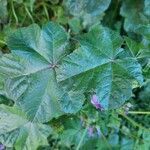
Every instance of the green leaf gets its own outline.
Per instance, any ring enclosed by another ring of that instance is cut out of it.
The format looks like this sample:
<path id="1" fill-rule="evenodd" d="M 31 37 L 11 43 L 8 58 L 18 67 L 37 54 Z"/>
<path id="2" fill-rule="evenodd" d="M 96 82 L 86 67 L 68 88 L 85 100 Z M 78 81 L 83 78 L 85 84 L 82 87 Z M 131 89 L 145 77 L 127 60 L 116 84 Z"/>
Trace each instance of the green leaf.
<path id="1" fill-rule="evenodd" d="M 32 118 L 38 121 L 43 123 L 48 121 L 54 117 L 57 117 L 65 113 L 73 113 L 77 112 L 81 108 L 84 101 L 84 96 L 76 91 L 70 91 L 72 90 L 65 91 L 59 86 L 56 80 L 56 72 L 55 70 L 59 62 L 64 56 L 66 52 L 66 48 L 68 41 L 68 35 L 62 27 L 55 23 L 50 22 L 41 29 L 36 25 L 32 25 L 26 28 L 19 29 L 11 35 L 8 39 L 8 46 L 11 50 L 13 54 L 8 54 L 4 55 L 0 60 L 0 68 L 2 73 L 8 76 L 8 78 L 5 83 L 5 95 L 11 99 L 14 100 L 16 105 L 18 106 Z M 80 98 L 80 101 L 77 99 Z"/>
<path id="2" fill-rule="evenodd" d="M 84 132 L 86 132 L 85 136 L 83 140 L 82 145 L 86 142 L 88 137 L 87 130 L 81 126 L 80 121 L 80 119 L 74 118 L 70 118 L 66 120 L 63 120 L 64 127 L 65 129 L 62 133 L 61 135 L 60 133 L 60 137 L 62 144 L 63 144 L 68 147 L 70 147 L 73 143 L 75 146 L 76 148 L 79 143 L 81 139 Z"/>
<path id="3" fill-rule="evenodd" d="M 79 18 L 75 18 L 75 16 L 72 20 L 71 18 L 68 23 L 69 23 L 69 25 L 73 32 L 77 34 L 78 33 L 81 31 L 82 27 L 81 28 L 81 23 Z"/>
<path id="4" fill-rule="evenodd" d="M 130 51 L 132 56 L 135 57 L 137 56 L 140 50 L 144 48 L 144 46 L 140 43 L 138 43 L 128 37 L 125 37 L 125 40 L 128 47 Z"/>
<path id="5" fill-rule="evenodd" d="M 111 1 L 112 0 L 108 0 L 102 1 L 104 0 L 98 0 L 94 1 L 94 4 L 93 1 L 89 0 L 64 0 L 64 4 L 67 9 L 69 10 L 70 14 L 72 14 L 72 15 L 83 19 L 83 22 L 84 26 L 91 24 L 95 23 L 93 22 L 97 22 L 99 21 L 101 17 L 100 17 L 104 11 L 108 8 Z"/>
<path id="6" fill-rule="evenodd" d="M 125 17 L 124 25 L 124 29 L 128 32 L 130 31 L 131 32 L 135 32 L 135 29 L 141 26 L 141 25 L 145 25 L 149 24 L 149 22 L 150 16 L 148 11 L 149 7 L 147 6 L 150 6 L 146 4 L 150 3 L 146 0 L 145 1 L 143 0 L 125 0 L 123 1 L 122 2 L 122 6 L 120 12 L 120 14 L 124 17 Z"/>
<path id="7" fill-rule="evenodd" d="M 93 16 L 98 15 L 105 11 L 108 7 L 111 1 L 112 0 L 107 0 L 105 1 L 101 0 L 97 0 L 93 3 L 92 1 L 88 0 L 82 0 L 84 1 L 76 0 L 64 0 L 64 3 L 69 10 L 71 14 L 76 16 L 80 16 L 80 15 L 85 13 L 93 15 Z"/>
<path id="8" fill-rule="evenodd" d="M 17 107 L 10 107 L 2 105 L 0 105 L 0 141 L 5 145 L 8 147 L 12 147 L 14 146 L 16 150 L 24 149 L 25 150 L 35 150 L 41 145 L 48 145 L 47 137 L 48 137 L 51 132 L 51 128 L 49 126 L 42 124 L 37 121 L 33 119 L 30 119 L 30 116 L 29 116 Z"/>
<path id="9" fill-rule="evenodd" d="M 138 43 L 131 39 L 127 37 L 125 39 L 128 47 L 130 50 L 132 55 L 137 57 L 138 58 L 150 58 L 150 54 L 149 47 L 148 46 L 144 46 L 143 43 Z"/>
<path id="10" fill-rule="evenodd" d="M 150 141 L 149 143 L 150 135 L 150 131 L 146 132 L 147 131 L 143 131 L 143 140 L 144 138 L 143 142 L 144 140 L 143 148 L 146 148 L 144 149 L 148 148 L 149 150 L 150 146 Z"/>
<path id="11" fill-rule="evenodd" d="M 150 79 L 150 60 L 149 58 L 147 65 L 144 67 L 143 72 L 145 78 Z"/>
<path id="12" fill-rule="evenodd" d="M 150 24 L 147 25 L 142 25 L 136 28 L 135 31 L 137 33 L 141 34 L 144 38 L 148 40 L 150 44 Z"/>
<path id="13" fill-rule="evenodd" d="M 117 33 L 97 25 L 92 28 L 90 32 L 81 37 L 79 41 L 81 46 L 72 53 L 63 59 L 61 67 L 57 71 L 58 75 L 57 77 L 60 82 L 65 82 L 68 84 L 70 81 L 74 88 L 75 89 L 79 89 L 85 91 L 89 90 L 94 89 L 96 93 L 99 97 L 100 102 L 104 108 L 117 108 L 122 105 L 125 101 L 131 97 L 132 89 L 131 90 L 132 80 L 136 80 L 141 84 L 143 80 L 141 73 L 141 68 L 136 59 L 132 57 L 125 54 L 125 50 L 120 47 L 123 41 L 121 37 Z"/>
<path id="14" fill-rule="evenodd" d="M 64 25 L 68 23 L 68 21 L 69 17 L 65 14 L 65 11 L 63 7 L 59 5 L 52 5 L 51 8 L 53 11 L 55 17 L 55 21 L 61 24 L 65 24 Z"/>
<path id="15" fill-rule="evenodd" d="M 143 86 L 141 91 L 140 91 L 138 96 L 140 100 L 145 101 L 146 103 L 147 100 L 147 103 L 145 104 L 148 104 L 149 103 L 150 95 L 149 96 L 150 90 L 150 80 L 147 80 L 147 82 L 145 82 Z"/>

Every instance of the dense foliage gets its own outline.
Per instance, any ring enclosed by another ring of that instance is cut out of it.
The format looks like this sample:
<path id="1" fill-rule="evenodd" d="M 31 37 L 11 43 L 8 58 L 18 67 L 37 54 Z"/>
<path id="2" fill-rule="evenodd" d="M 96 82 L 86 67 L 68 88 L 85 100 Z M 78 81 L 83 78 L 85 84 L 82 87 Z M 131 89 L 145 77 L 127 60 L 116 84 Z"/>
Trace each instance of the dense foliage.
<path id="1" fill-rule="evenodd" d="M 8 149 L 23 150 L 35 150 L 39 149 L 46 150 L 104 150 L 135 150 L 150 150 L 150 57 L 150 0 L 0 0 L 0 104 L 0 150 Z"/>

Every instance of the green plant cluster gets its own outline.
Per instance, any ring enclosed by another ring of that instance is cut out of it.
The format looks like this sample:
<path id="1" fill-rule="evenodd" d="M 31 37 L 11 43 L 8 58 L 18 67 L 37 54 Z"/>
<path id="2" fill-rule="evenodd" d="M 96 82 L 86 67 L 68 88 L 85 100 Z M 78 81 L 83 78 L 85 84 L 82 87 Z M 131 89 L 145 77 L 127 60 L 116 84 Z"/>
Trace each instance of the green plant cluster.
<path id="1" fill-rule="evenodd" d="M 0 150 L 79 150 L 149 150 L 150 148 L 150 44 L 150 0 L 0 0 Z"/>

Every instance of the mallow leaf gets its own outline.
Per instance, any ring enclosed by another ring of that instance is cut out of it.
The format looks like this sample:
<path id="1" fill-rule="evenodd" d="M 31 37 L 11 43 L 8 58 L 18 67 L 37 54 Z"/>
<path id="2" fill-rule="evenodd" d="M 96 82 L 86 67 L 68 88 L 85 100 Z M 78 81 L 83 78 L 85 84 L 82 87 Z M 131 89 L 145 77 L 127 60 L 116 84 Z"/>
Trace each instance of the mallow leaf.
<path id="1" fill-rule="evenodd" d="M 82 36 L 79 40 L 81 46 L 72 53 L 63 59 L 61 67 L 57 69 L 58 76 L 57 77 L 62 84 L 66 84 L 71 83 L 74 89 L 79 89 L 84 92 L 88 90 L 90 91 L 94 89 L 95 93 L 99 97 L 99 101 L 105 109 L 110 108 L 116 108 L 122 105 L 125 101 L 131 97 L 132 90 L 131 85 L 132 87 L 132 80 L 136 80 L 140 83 L 142 83 L 143 77 L 142 79 L 141 68 L 136 59 L 130 55 L 126 55 L 126 51 L 124 49 L 120 48 L 122 44 L 123 40 L 116 32 L 112 31 L 107 28 L 98 25 L 94 25 L 88 33 Z"/>
<path id="2" fill-rule="evenodd" d="M 93 23 L 94 22 L 98 22 L 100 19 L 100 17 L 107 8 L 108 8 L 111 1 L 112 0 L 104 0 L 106 1 L 100 0 L 95 0 L 94 2 L 90 0 L 64 0 L 64 6 L 65 6 L 68 11 L 69 9 L 70 14 L 71 14 L 76 17 L 82 18 L 83 19 L 83 23 L 85 26 Z"/>
<path id="3" fill-rule="evenodd" d="M 40 123 L 32 118 L 31 120 L 30 116 L 17 107 L 9 107 L 4 105 L 0 105 L 0 140 L 5 146 L 9 147 L 13 147 L 17 150 L 21 150 L 19 149 L 26 150 L 35 150 L 41 145 L 48 145 L 47 137 L 49 136 L 52 130 L 48 125 L 45 125 Z"/>
<path id="4" fill-rule="evenodd" d="M 66 92 L 59 86 L 56 80 L 56 73 L 55 69 L 60 66 L 57 66 L 59 62 L 65 54 L 68 41 L 68 35 L 62 27 L 55 23 L 51 22 L 44 26 L 41 30 L 39 26 L 34 24 L 26 28 L 22 28 L 13 33 L 8 39 L 8 46 L 13 54 L 7 54 L 3 55 L 0 59 L 0 67 L 1 73 L 5 74 L 8 78 L 5 83 L 5 95 L 10 99 L 15 100 L 15 105 L 19 106 L 22 110 L 28 114 L 29 118 L 33 118 L 37 121 L 43 123 L 48 121 L 54 117 L 58 117 L 64 113 L 74 113 L 78 111 L 81 107 L 83 103 L 84 97 L 82 93 L 81 94 L 75 91 L 70 90 Z M 77 97 L 80 97 L 80 101 L 77 101 Z"/>
<path id="5" fill-rule="evenodd" d="M 120 14 L 124 17 L 125 17 L 124 25 L 124 29 L 128 32 L 135 32 L 136 28 L 138 28 L 142 25 L 148 25 L 150 22 L 149 23 L 150 17 L 150 13 L 149 9 L 150 1 L 148 0 L 124 0 L 123 2 L 122 0 L 122 5 L 120 10 Z"/>

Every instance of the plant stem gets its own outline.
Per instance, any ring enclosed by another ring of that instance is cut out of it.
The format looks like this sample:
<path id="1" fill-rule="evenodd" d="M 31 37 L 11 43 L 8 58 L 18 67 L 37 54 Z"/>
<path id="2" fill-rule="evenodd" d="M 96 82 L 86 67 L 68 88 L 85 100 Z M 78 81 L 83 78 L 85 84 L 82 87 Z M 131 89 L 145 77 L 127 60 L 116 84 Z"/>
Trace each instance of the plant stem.
<path id="1" fill-rule="evenodd" d="M 146 115 L 150 115 L 150 112 L 146 112 L 136 111 L 129 111 L 128 114 L 137 114 Z"/>
<path id="2" fill-rule="evenodd" d="M 78 145 L 77 146 L 76 150 L 80 150 L 78 149 L 80 148 L 84 138 L 86 135 L 88 128 L 88 126 L 87 126 L 80 140 Z"/>
<path id="3" fill-rule="evenodd" d="M 32 22 L 33 24 L 34 22 L 34 20 L 31 14 L 26 5 L 25 4 L 25 9 L 28 15 Z"/>
<path id="4" fill-rule="evenodd" d="M 12 12 L 16 22 L 16 25 L 18 25 L 18 18 L 15 11 L 13 3 L 13 0 L 11 0 L 11 4 Z"/>
<path id="5" fill-rule="evenodd" d="M 45 12 L 45 14 L 48 20 L 49 20 L 49 16 L 47 8 L 45 4 L 46 3 L 43 3 L 43 7 Z"/>

